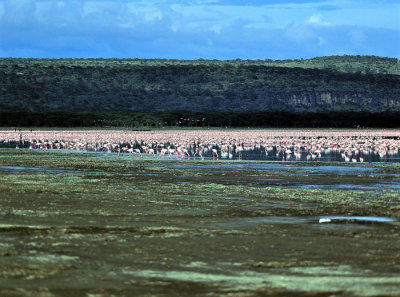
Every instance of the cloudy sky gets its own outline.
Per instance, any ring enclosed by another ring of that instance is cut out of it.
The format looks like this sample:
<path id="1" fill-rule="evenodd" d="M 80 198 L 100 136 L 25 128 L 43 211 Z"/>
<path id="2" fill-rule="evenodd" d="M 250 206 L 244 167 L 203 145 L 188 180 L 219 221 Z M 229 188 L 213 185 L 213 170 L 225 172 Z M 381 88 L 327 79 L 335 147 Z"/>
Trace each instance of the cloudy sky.
<path id="1" fill-rule="evenodd" d="M 8 0 L 0 0 L 0 57 L 36 57 L 65 58 L 116 57 L 120 58 L 235 59 L 284 59 L 307 58 L 326 55 L 373 55 L 400 58 L 400 0 L 394 0 L 206 0 Z"/>

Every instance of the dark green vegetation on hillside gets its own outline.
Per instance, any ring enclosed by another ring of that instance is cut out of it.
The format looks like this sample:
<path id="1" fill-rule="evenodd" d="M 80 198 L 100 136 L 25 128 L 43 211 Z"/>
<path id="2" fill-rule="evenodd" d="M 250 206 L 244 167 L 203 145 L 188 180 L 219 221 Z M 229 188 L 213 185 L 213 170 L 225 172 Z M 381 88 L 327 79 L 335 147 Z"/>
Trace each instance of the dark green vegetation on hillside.
<path id="1" fill-rule="evenodd" d="M 315 58 L 308 60 L 236 60 L 228 61 L 206 60 L 183 61 L 179 60 L 99 59 L 0 59 L 0 125 L 7 126 L 19 125 L 21 119 L 15 117 L 15 111 L 25 112 L 30 122 L 27 126 L 66 126 L 66 122 L 73 126 L 82 125 L 99 126 L 103 125 L 130 126 L 209 126 L 291 126 L 384 127 L 400 119 L 400 62 L 396 59 L 365 56 L 335 56 Z M 383 114 L 389 113 L 390 120 L 381 119 Z M 214 117 L 225 120 L 208 120 Z M 42 124 L 44 117 L 47 123 Z"/>

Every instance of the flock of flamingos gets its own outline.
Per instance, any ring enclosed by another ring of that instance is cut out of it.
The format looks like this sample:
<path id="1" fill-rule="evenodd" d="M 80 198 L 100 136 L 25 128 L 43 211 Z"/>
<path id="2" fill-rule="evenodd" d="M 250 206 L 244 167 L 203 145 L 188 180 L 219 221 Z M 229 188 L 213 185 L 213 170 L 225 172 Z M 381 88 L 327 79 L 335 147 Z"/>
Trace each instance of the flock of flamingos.
<path id="1" fill-rule="evenodd" d="M 261 160 L 302 161 L 389 162 L 400 162 L 400 130 L 165 130 L 145 131 L 101 130 L 69 131 L 52 131 L 12 130 L 10 131 L 0 131 L 0 146 L 14 146 L 18 148 L 24 148 L 46 150 L 63 150 L 86 151 L 113 153 L 134 158 L 194 159 Z"/>

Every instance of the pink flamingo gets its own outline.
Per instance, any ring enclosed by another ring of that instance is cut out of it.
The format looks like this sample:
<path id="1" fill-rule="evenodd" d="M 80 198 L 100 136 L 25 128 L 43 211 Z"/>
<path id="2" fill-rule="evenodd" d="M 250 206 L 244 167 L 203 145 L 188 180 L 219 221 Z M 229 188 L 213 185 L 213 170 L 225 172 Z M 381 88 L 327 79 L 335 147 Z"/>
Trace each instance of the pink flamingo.
<path id="1" fill-rule="evenodd" d="M 212 149 L 213 160 L 217 159 L 218 161 L 218 154 L 217 149 L 213 148 L 215 149 Z"/>
<path id="2" fill-rule="evenodd" d="M 243 148 L 241 145 L 238 145 L 236 148 L 236 150 L 238 154 L 238 160 L 241 160 Z"/>

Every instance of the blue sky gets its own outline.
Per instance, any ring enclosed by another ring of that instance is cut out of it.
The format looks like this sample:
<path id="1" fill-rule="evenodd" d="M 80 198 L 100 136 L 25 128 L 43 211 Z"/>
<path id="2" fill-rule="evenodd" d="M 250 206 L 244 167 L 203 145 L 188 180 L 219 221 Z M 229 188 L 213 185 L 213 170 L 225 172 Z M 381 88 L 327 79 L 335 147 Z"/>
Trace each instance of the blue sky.
<path id="1" fill-rule="evenodd" d="M 331 55 L 373 55 L 400 58 L 400 0 L 267 0 L 263 1 L 257 0 L 242 1 L 236 0 L 160 0 L 153 1 L 137 0 L 0 0 L 0 57 L 73 58 L 88 58 L 92 57 L 192 59 L 202 58 L 211 59 L 292 59 Z"/>

